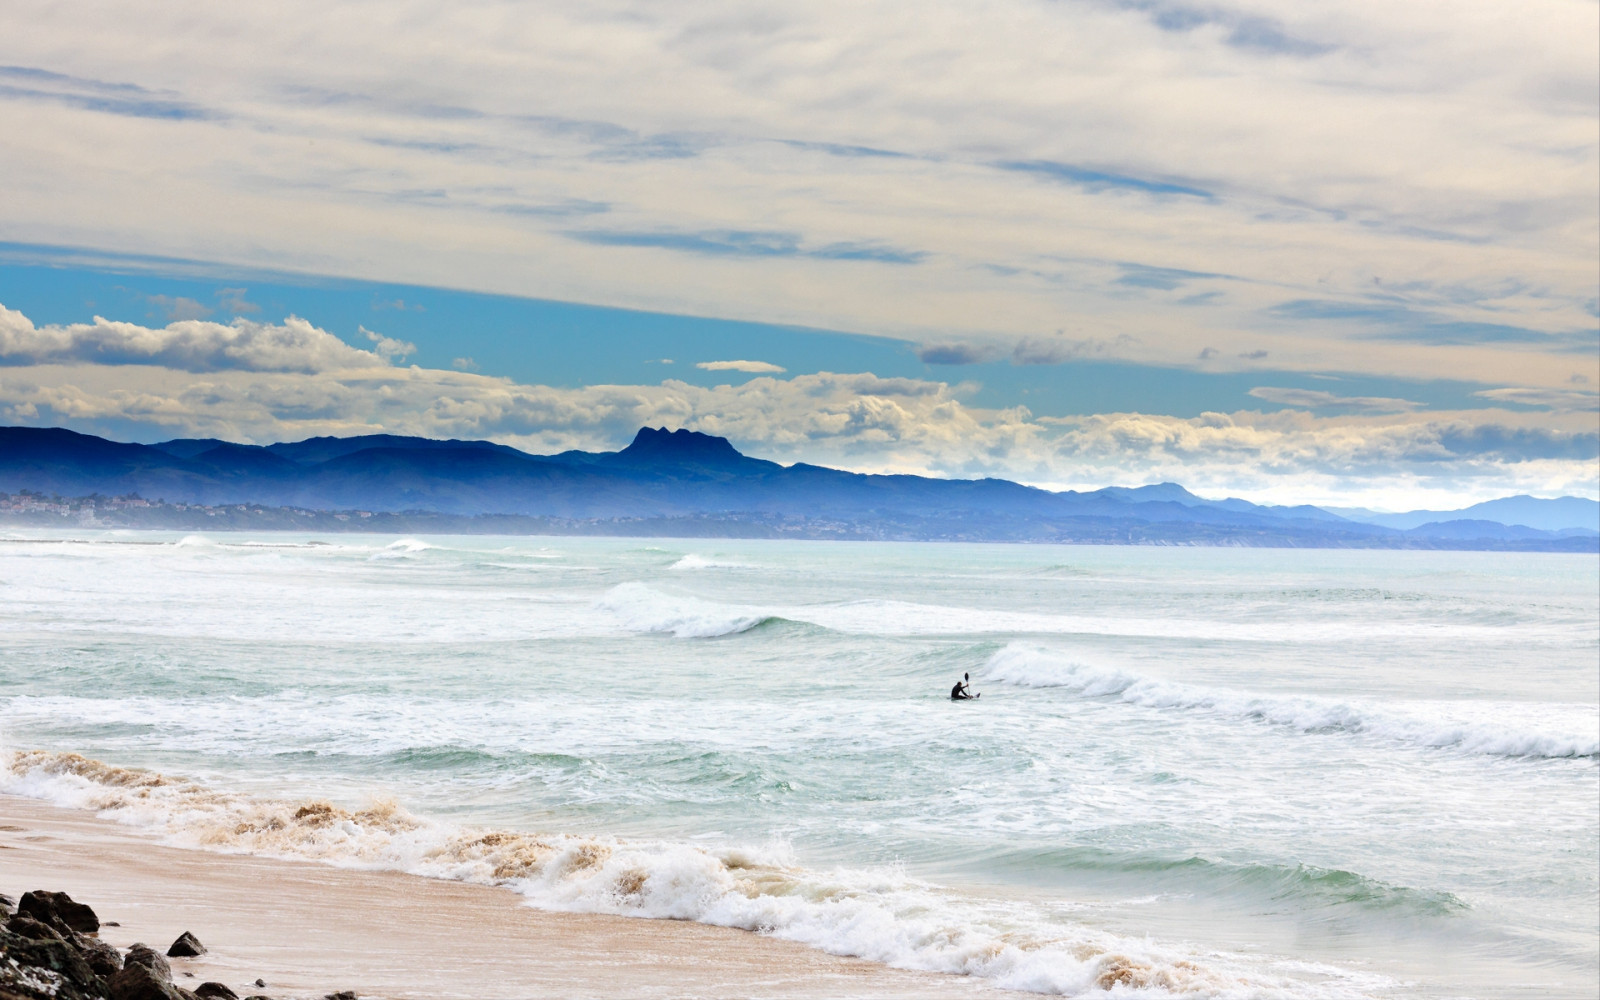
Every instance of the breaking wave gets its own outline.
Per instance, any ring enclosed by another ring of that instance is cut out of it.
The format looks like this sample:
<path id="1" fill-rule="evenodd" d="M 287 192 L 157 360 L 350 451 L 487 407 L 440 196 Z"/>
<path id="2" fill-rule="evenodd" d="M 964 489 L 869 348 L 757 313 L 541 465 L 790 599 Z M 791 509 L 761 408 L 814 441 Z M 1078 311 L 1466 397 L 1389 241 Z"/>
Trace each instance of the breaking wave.
<path id="1" fill-rule="evenodd" d="M 596 603 L 599 609 L 612 613 L 624 627 L 632 631 L 671 634 L 679 638 L 708 638 L 745 632 L 764 624 L 785 620 L 778 616 L 762 610 L 710 602 L 691 597 L 664 594 L 638 582 L 628 582 L 612 588 Z"/>
<path id="2" fill-rule="evenodd" d="M 1590 758 L 1600 756 L 1600 744 L 1594 719 L 1564 727 L 1553 721 L 1536 728 L 1517 721 L 1452 718 L 1442 703 L 1416 703 L 1416 712 L 1379 709 L 1357 702 L 1302 696 L 1263 695 L 1239 690 L 1186 684 L 1076 662 L 1048 649 L 1012 642 L 989 658 L 982 675 L 989 680 L 1021 687 L 1066 689 L 1086 698 L 1109 699 L 1153 709 L 1208 712 L 1217 716 L 1273 724 L 1308 733 L 1334 731 L 1365 734 L 1430 748 L 1449 748 L 1468 753 L 1519 758 Z"/>
<path id="3" fill-rule="evenodd" d="M 1060 995 L 1112 989 L 1118 996 L 1355 997 L 1393 985 L 1380 977 L 1319 965 L 1216 952 L 1197 955 L 1179 948 L 1056 920 L 1031 926 L 1007 917 L 992 901 L 966 899 L 892 869 L 811 871 L 796 866 L 781 845 L 711 849 L 669 842 L 463 828 L 417 816 L 388 801 L 350 810 L 325 801 L 269 800 L 216 790 L 198 782 L 114 766 L 71 753 L 0 751 L 0 791 L 97 811 L 101 816 L 157 835 L 175 846 L 302 860 L 507 887 L 543 909 L 694 921 L 752 931 L 901 968 L 983 977 L 1005 988 Z"/>
<path id="4" fill-rule="evenodd" d="M 393 559 L 408 559 L 413 558 L 426 551 L 437 549 L 441 547 L 413 538 L 404 538 L 386 545 L 368 557 L 373 561 L 379 561 Z"/>
<path id="5" fill-rule="evenodd" d="M 1450 916 L 1472 909 L 1466 901 L 1451 892 L 1407 887 L 1348 870 L 1310 865 L 1219 861 L 1197 856 L 1165 856 L 1122 852 L 1085 847 L 1018 848 L 994 856 L 989 860 L 1000 868 L 1024 872 L 1045 870 L 1157 875 L 1165 893 L 1189 891 L 1211 895 L 1241 891 L 1259 899 L 1292 900 L 1301 907 L 1358 908 L 1370 911 L 1396 911 L 1419 916 Z"/>
<path id="6" fill-rule="evenodd" d="M 748 563 L 703 556 L 693 553 L 685 555 L 672 565 L 671 569 L 680 571 L 708 569 L 741 569 L 750 568 Z"/>

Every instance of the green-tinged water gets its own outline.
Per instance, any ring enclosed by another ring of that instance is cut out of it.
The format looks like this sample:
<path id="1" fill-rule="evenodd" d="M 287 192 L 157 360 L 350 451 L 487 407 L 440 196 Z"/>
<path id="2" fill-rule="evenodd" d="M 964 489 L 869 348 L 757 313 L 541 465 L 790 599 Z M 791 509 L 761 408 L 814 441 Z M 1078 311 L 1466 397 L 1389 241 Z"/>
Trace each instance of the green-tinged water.
<path id="1" fill-rule="evenodd" d="M 116 781 L 55 756 L 16 758 L 0 789 L 100 807 L 170 840 L 508 883 L 540 906 L 707 919 L 895 964 L 989 976 L 1013 988 L 1072 994 L 1109 986 L 1157 995 L 1569 997 L 1600 988 L 1600 576 L 1593 556 L 1509 554 L 458 537 L 417 538 L 35 533 L 0 541 L 0 749 L 64 752 L 189 779 L 134 801 L 107 793 Z M 316 797 L 354 811 L 377 799 L 399 804 L 283 831 L 250 817 Z M 982 699 L 952 704 L 946 694 L 965 671 Z M 462 827 L 530 838 L 473 840 Z"/>

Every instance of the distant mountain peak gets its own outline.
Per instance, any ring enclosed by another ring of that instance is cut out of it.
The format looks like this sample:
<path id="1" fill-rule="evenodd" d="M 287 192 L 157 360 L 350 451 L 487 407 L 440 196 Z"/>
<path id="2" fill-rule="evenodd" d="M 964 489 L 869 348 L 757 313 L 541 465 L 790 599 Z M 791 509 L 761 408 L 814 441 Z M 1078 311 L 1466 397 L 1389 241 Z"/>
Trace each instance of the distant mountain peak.
<path id="1" fill-rule="evenodd" d="M 642 426 L 630 445 L 618 453 L 618 457 L 633 461 L 692 463 L 717 465 L 739 462 L 746 458 L 725 438 L 685 429 L 670 431 L 664 427 L 658 429 Z"/>
<path id="2" fill-rule="evenodd" d="M 1206 501 L 1190 492 L 1181 485 L 1169 482 L 1138 487 L 1108 487 L 1098 491 L 1105 495 L 1133 502 L 1174 502 L 1187 506 L 1206 505 Z"/>

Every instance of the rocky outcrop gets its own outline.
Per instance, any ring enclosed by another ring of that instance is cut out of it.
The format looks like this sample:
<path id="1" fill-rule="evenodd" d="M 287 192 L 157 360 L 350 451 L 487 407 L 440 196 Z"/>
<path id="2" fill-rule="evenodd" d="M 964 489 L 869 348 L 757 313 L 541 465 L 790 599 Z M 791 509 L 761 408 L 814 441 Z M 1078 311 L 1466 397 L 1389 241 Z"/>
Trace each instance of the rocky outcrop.
<path id="1" fill-rule="evenodd" d="M 105 981 L 94 972 L 77 948 L 52 927 L 29 917 L 12 916 L 0 932 L 0 995 L 9 1000 L 12 996 L 29 1000 L 104 1000 L 107 995 Z"/>
<path id="2" fill-rule="evenodd" d="M 184 931 L 169 947 L 166 953 L 168 957 L 196 957 L 204 954 L 207 950 L 203 944 L 190 932 Z"/>
<path id="3" fill-rule="evenodd" d="M 24 893 L 16 907 L 16 912 L 50 925 L 64 932 L 70 931 L 79 933 L 90 934 L 98 932 L 100 923 L 93 909 L 84 904 L 76 902 L 66 893 L 37 890 Z"/>
<path id="4" fill-rule="evenodd" d="M 130 963 L 107 983 L 110 1000 L 185 1000 L 183 993 L 167 978 L 162 977 L 150 966 Z"/>
<path id="5" fill-rule="evenodd" d="M 96 936 L 102 924 L 92 909 L 63 893 L 34 890 L 13 903 L 11 897 L 0 895 L 0 1000 L 239 1000 L 238 994 L 221 982 L 207 981 L 192 991 L 176 985 L 168 958 L 146 944 L 134 944 L 124 953 Z M 169 947 L 167 955 L 186 959 L 201 956 L 208 950 L 187 930 Z M 331 1000 L 357 1000 L 355 992 L 343 991 L 326 995 Z M 273 1000 L 269 996 L 257 994 L 245 1000 Z M 265 988 L 265 982 L 257 978 L 255 986 Z"/>
<path id="6" fill-rule="evenodd" d="M 139 966 L 149 969 L 157 978 L 170 982 L 172 977 L 170 965 L 165 957 L 158 952 L 143 943 L 136 943 L 130 947 L 124 960 L 125 966 Z"/>

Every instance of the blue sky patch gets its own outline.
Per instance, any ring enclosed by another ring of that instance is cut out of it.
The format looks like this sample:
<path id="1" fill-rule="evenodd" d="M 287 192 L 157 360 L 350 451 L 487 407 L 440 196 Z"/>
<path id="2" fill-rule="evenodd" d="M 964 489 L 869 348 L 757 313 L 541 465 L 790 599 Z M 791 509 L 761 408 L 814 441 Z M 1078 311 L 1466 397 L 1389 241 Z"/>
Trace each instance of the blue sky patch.
<path id="1" fill-rule="evenodd" d="M 1130 190 L 1155 195 L 1185 196 L 1214 201 L 1214 193 L 1197 187 L 1168 180 L 1146 178 L 1086 168 L 1052 161 L 1032 160 L 1028 161 L 1005 161 L 994 164 L 1001 169 L 1034 174 L 1074 184 L 1092 192 L 1111 190 Z"/>
<path id="2" fill-rule="evenodd" d="M 1024 404 L 1038 416 L 1063 416 L 1110 412 L 1145 412 L 1187 417 L 1209 411 L 1274 410 L 1289 408 L 1250 394 L 1259 385 L 1331 391 L 1343 396 L 1404 398 L 1432 409 L 1477 409 L 1485 402 L 1473 394 L 1490 387 L 1477 383 L 1267 370 L 1222 373 L 1073 358 L 1035 363 L 975 345 L 922 346 L 906 341 L 835 331 L 642 311 L 415 286 L 223 268 L 187 261 L 0 243 L 0 304 L 22 312 L 37 325 L 88 322 L 94 315 L 159 327 L 177 315 L 226 322 L 237 316 L 271 323 L 296 314 L 361 349 L 371 349 L 368 330 L 417 345 L 407 362 L 438 369 L 462 368 L 527 383 L 569 388 L 597 384 L 656 384 L 668 378 L 705 386 L 746 381 L 757 374 L 698 369 L 698 363 L 744 358 L 786 368 L 785 377 L 828 371 L 960 383 L 966 402 L 994 409 Z M 748 243 L 782 249 L 789 242 L 767 234 Z"/>

